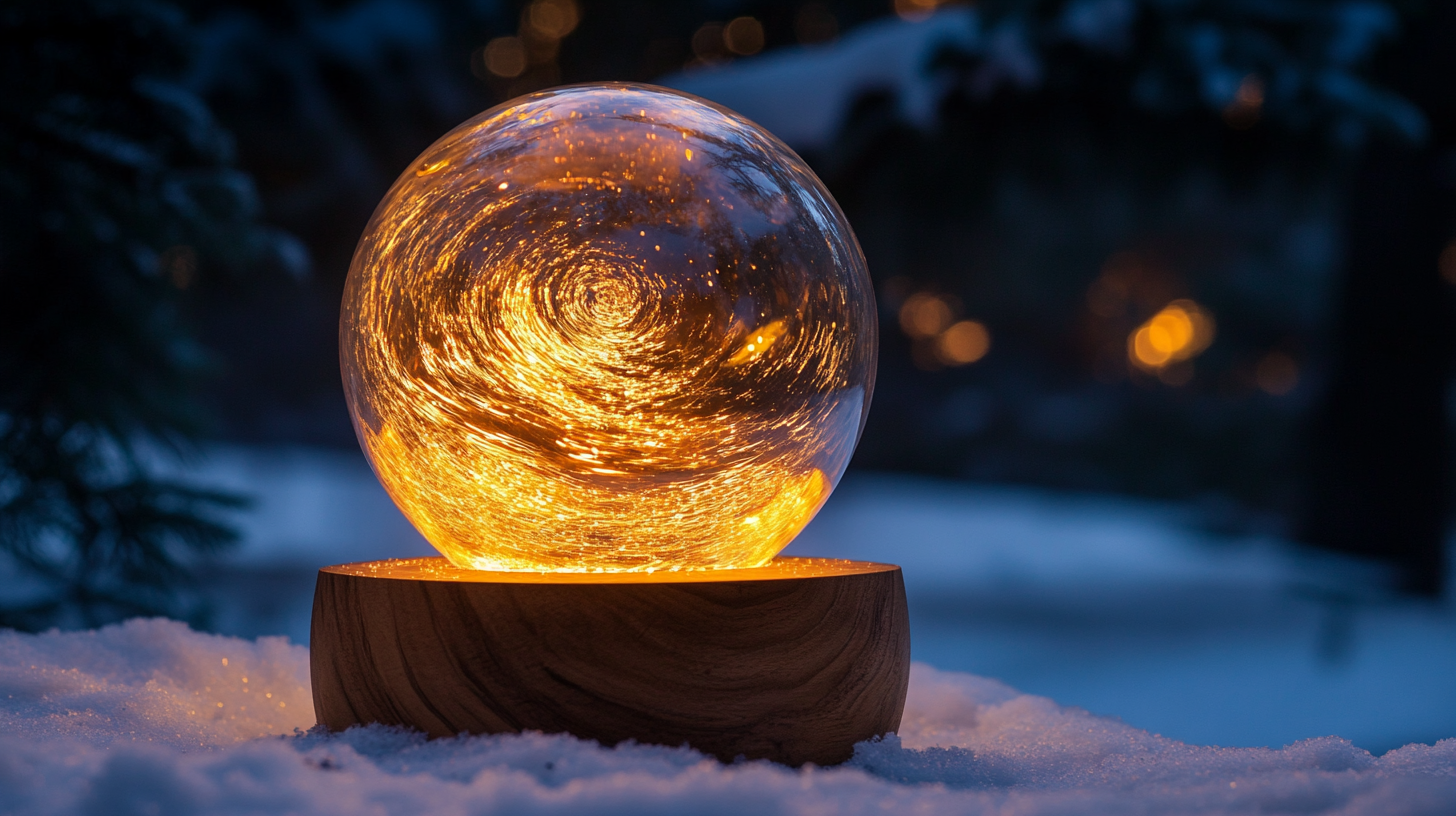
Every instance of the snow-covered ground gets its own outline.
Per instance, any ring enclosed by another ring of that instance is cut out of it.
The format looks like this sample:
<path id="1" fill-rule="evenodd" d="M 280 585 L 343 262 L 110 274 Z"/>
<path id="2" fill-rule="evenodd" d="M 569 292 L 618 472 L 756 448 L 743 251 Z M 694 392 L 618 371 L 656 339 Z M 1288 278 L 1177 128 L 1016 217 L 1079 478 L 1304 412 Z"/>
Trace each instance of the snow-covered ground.
<path id="1" fill-rule="evenodd" d="M 1298 552 L 1277 540 L 1223 538 L 1201 531 L 1189 507 L 863 473 L 848 477 L 790 552 L 889 561 L 903 565 L 910 599 L 915 666 L 904 725 L 897 737 L 861 747 L 846 767 L 797 771 L 762 763 L 723 765 L 683 748 L 629 745 L 606 748 L 565 736 L 533 734 L 434 741 L 376 727 L 331 736 L 314 732 L 305 645 L 314 569 L 330 562 L 428 554 L 429 547 L 395 510 L 359 455 L 345 451 L 218 449 L 198 474 L 210 483 L 254 494 L 240 552 L 216 573 L 220 629 L 261 639 L 202 634 L 160 619 L 80 633 L 0 634 L 0 813 L 741 813 L 915 812 L 1025 814 L 1181 813 L 1444 814 L 1456 812 L 1456 738 L 1456 666 L 1456 614 L 1449 605 L 1393 601 L 1361 588 L 1370 576 L 1347 564 Z"/>
<path id="2" fill-rule="evenodd" d="M 1303 554 L 1276 539 L 1223 538 L 1201 531 L 1190 508 L 1106 496 L 1070 495 L 897 476 L 850 474 L 788 553 L 887 561 L 904 566 L 911 611 L 913 656 L 940 669 L 971 672 L 1172 738 L 1199 744 L 1278 747 L 1305 738 L 1336 734 L 1374 752 L 1456 736 L 1456 609 L 1452 605 L 1390 599 L 1363 589 L 1367 574 L 1336 559 Z M 357 452 L 225 449 L 217 451 L 203 472 L 208 481 L 255 495 L 257 504 L 241 521 L 246 541 L 231 566 L 215 577 L 221 600 L 216 629 L 244 636 L 282 634 L 306 644 L 315 569 L 328 563 L 434 554 L 397 511 Z"/>
<path id="3" fill-rule="evenodd" d="M 1391 598 L 1371 590 L 1379 577 L 1334 557 L 1302 552 L 1274 538 L 1223 538 L 1199 531 L 1191 509 L 1103 496 L 1066 496 L 1028 490 L 948 484 L 913 478 L 849 478 L 789 552 L 895 562 L 904 567 L 911 609 L 913 654 L 939 668 L 973 672 L 1174 738 L 1204 744 L 1277 747 L 1305 737 L 1338 734 L 1373 752 L 1456 735 L 1456 606 Z"/>
<path id="4" fill-rule="evenodd" d="M 565 736 L 532 734 L 425 741 L 417 735 L 376 726 L 330 735 L 312 730 L 305 649 L 275 637 L 251 641 L 193 632 L 175 621 L 139 620 L 97 631 L 35 635 L 0 633 L 0 813 L 29 814 L 513 814 L 827 814 L 831 813 L 1040 814 L 1448 814 L 1456 807 L 1456 740 L 1405 747 L 1376 757 L 1334 736 L 1308 740 L 1280 749 L 1195 747 L 1017 692 L 991 680 L 915 665 L 902 733 L 881 742 L 860 744 L 852 761 L 839 768 L 794 770 L 761 762 L 725 765 L 684 748 L 632 745 L 604 747 Z"/>

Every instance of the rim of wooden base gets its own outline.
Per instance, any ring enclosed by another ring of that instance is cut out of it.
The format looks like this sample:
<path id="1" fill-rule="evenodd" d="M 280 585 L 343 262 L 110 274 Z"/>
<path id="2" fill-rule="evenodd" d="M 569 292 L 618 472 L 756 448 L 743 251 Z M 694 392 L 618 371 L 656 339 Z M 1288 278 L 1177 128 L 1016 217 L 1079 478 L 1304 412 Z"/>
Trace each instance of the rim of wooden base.
<path id="1" fill-rule="evenodd" d="M 442 556 L 347 563 L 323 567 L 322 572 L 365 578 L 472 583 L 529 584 L 660 584 L 787 580 L 867 574 L 900 570 L 899 566 L 883 563 L 835 559 L 782 556 L 761 567 L 732 569 L 643 572 L 509 572 L 474 570 L 457 567 Z"/>

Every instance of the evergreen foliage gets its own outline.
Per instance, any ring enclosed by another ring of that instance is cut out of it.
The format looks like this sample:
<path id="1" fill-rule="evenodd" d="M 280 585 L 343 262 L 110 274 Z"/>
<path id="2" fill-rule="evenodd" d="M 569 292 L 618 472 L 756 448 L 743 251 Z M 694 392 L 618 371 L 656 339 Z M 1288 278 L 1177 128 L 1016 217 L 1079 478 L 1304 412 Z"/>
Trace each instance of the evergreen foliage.
<path id="1" fill-rule="evenodd" d="M 159 2 L 37 1 L 10 4 L 0 15 L 0 384 L 0 551 L 8 581 L 0 603 L 0 624 L 32 630 L 53 625 L 92 625 L 145 613 L 197 617 L 203 606 L 187 589 L 195 560 L 225 548 L 234 536 L 218 515 L 242 500 L 158 474 L 164 456 L 185 453 L 204 423 L 191 394 L 210 361 L 186 327 L 180 300 L 201 274 L 219 270 L 238 274 L 270 264 L 301 269 L 301 250 L 285 236 L 261 226 L 251 179 L 232 167 L 232 142 L 201 100 L 177 81 L 188 64 L 186 21 L 177 9 Z"/>

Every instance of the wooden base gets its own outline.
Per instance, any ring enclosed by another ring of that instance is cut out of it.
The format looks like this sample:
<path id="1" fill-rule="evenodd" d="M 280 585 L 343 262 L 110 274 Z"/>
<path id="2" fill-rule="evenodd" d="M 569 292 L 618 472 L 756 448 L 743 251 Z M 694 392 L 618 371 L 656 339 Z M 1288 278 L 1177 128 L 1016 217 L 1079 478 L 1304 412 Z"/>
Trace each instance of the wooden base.
<path id="1" fill-rule="evenodd" d="M 565 732 L 611 745 L 626 740 L 676 746 L 684 743 L 725 760 L 764 758 L 792 765 L 842 763 L 856 742 L 898 729 L 908 685 L 910 647 L 906 597 L 898 566 L 836 560 L 781 558 L 760 569 L 643 574 L 496 573 L 456 569 L 440 558 L 341 565 L 320 570 L 313 609 L 311 655 L 313 697 L 319 722 L 335 730 L 370 721 L 414 727 L 434 736 L 524 731 Z"/>

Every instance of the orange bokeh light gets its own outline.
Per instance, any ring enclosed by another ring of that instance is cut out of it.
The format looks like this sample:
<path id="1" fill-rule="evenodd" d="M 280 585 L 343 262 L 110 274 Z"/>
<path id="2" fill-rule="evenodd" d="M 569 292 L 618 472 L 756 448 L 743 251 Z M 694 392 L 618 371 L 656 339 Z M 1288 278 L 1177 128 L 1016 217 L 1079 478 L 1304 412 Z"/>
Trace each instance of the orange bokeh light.
<path id="1" fill-rule="evenodd" d="M 913 338 L 920 339 L 935 337 L 950 327 L 954 319 L 954 310 L 948 299 L 929 293 L 917 293 L 906 299 L 899 312 L 900 325 L 907 335 Z"/>
<path id="2" fill-rule="evenodd" d="M 990 348 L 991 341 L 989 332 L 983 323 L 971 320 L 963 320 L 952 325 L 937 337 L 935 348 L 937 358 L 943 363 L 950 366 L 968 365 L 977 361 L 986 355 Z"/>
<path id="3" fill-rule="evenodd" d="M 723 41 L 726 48 L 733 53 L 739 55 L 750 55 L 758 53 L 764 47 L 765 37 L 762 24 L 757 20 L 751 17 L 740 17 L 730 21 L 723 29 Z"/>
<path id="4" fill-rule="evenodd" d="M 1131 362 L 1144 370 L 1156 372 L 1172 364 L 1191 359 L 1204 351 L 1214 339 L 1215 325 L 1212 315 L 1191 300 L 1181 299 L 1172 302 L 1135 330 L 1128 338 L 1128 354 Z"/>
<path id="5" fill-rule="evenodd" d="M 1452 240 L 1443 250 L 1438 257 L 1438 269 L 1441 277 L 1448 283 L 1456 285 L 1456 240 Z"/>
<path id="6" fill-rule="evenodd" d="M 896 14 L 903 19 L 910 21 L 917 21 L 925 19 L 931 15 L 941 3 L 941 0 L 893 0 L 892 7 Z"/>

